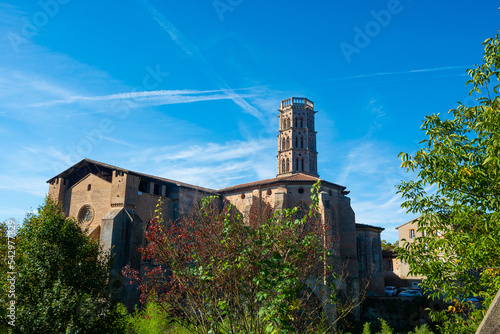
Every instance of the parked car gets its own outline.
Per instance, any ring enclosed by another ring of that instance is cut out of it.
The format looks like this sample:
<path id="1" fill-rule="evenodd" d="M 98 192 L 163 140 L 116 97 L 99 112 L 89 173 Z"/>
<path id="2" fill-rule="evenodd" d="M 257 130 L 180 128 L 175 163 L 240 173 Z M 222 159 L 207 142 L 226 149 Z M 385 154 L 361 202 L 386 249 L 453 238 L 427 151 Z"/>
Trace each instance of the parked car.
<path id="1" fill-rule="evenodd" d="M 409 289 L 405 291 L 404 291 L 399 294 L 400 297 L 407 297 L 422 296 L 422 293 L 418 290 L 413 289 Z"/>
<path id="2" fill-rule="evenodd" d="M 397 294 L 397 288 L 393 286 L 386 286 L 385 289 L 385 295 L 390 296 L 396 296 Z"/>
<path id="3" fill-rule="evenodd" d="M 399 295 L 403 292 L 408 290 L 410 288 L 406 287 L 401 287 L 397 289 L 397 295 Z"/>

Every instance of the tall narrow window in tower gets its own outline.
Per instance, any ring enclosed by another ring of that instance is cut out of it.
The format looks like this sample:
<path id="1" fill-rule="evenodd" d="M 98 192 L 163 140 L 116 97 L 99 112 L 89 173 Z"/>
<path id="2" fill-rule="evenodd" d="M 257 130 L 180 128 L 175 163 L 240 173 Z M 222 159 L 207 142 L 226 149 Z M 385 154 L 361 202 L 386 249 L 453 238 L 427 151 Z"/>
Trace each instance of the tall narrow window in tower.
<path id="1" fill-rule="evenodd" d="M 298 148 L 298 137 L 295 137 L 295 141 L 294 148 Z"/>
<path id="2" fill-rule="evenodd" d="M 286 149 L 289 149 L 290 147 L 290 139 L 288 136 L 286 139 Z"/>
<path id="3" fill-rule="evenodd" d="M 288 118 L 287 121 L 287 128 L 290 128 L 291 127 L 290 118 Z"/>
<path id="4" fill-rule="evenodd" d="M 281 150 L 285 150 L 286 148 L 285 138 L 282 138 L 282 141 Z"/>
<path id="5" fill-rule="evenodd" d="M 303 142 L 304 143 L 303 137 L 301 137 L 300 140 L 300 148 L 304 148 Z"/>
<path id="6" fill-rule="evenodd" d="M 281 170 L 282 173 L 286 172 L 285 165 L 285 159 L 282 159 Z"/>
<path id="7" fill-rule="evenodd" d="M 302 158 L 301 161 L 301 171 L 304 171 L 304 158 Z"/>
<path id="8" fill-rule="evenodd" d="M 295 171 L 298 171 L 299 169 L 299 158 L 297 157 L 295 161 Z"/>
<path id="9" fill-rule="evenodd" d="M 290 169 L 290 162 L 288 157 L 286 160 L 286 165 L 285 172 L 288 172 Z"/>
<path id="10" fill-rule="evenodd" d="M 299 127 L 303 127 L 303 118 L 300 118 L 300 123 Z"/>
<path id="11" fill-rule="evenodd" d="M 296 127 L 297 127 L 297 118 L 294 118 L 293 121 L 293 126 Z"/>

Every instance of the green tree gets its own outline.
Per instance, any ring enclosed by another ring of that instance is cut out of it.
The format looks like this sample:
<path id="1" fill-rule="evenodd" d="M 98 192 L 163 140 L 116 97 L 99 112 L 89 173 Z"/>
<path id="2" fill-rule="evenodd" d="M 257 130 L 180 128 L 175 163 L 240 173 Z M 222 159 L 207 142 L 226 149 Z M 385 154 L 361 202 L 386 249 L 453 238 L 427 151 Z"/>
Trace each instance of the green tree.
<path id="1" fill-rule="evenodd" d="M 308 212 L 299 212 L 299 208 L 273 211 L 264 205 L 252 207 L 246 220 L 227 202 L 222 209 L 218 198 L 206 198 L 192 216 L 170 223 L 162 221 L 161 216 L 151 221 L 146 236 L 149 245 L 140 250 L 144 256 L 153 260 L 155 267 L 146 272 L 146 279 L 141 279 L 140 274 L 129 268 L 126 272 L 128 276 L 139 281 L 143 300 L 154 301 L 166 309 L 167 313 L 183 324 L 186 329 L 198 333 L 241 333 L 332 332 L 335 322 L 344 317 L 358 305 L 359 300 L 337 297 L 331 260 L 332 239 L 328 237 L 328 230 L 321 222 L 318 215 L 318 183 L 312 195 L 312 204 Z M 334 304 L 339 306 L 335 315 Z M 330 317 L 324 316 L 325 310 Z"/>
<path id="2" fill-rule="evenodd" d="M 111 267 L 109 254 L 105 254 L 97 242 L 90 239 L 73 218 L 67 218 L 63 212 L 60 205 L 49 198 L 47 198 L 36 214 L 28 215 L 17 236 L 16 245 L 16 268 L 18 275 L 16 281 L 16 314 L 15 325 L 12 329 L 14 333 L 119 333 L 123 328 L 123 324 L 112 300 L 107 284 Z"/>
<path id="3" fill-rule="evenodd" d="M 391 244 L 391 243 L 385 240 L 381 240 L 381 246 L 382 250 L 393 251 L 398 245 L 398 241 L 395 241 L 395 242 Z"/>
<path id="4" fill-rule="evenodd" d="M 459 103 L 457 108 L 449 111 L 449 117 L 442 118 L 438 115 L 428 115 L 421 126 L 427 137 L 423 142 L 424 146 L 412 156 L 401 152 L 402 167 L 416 174 L 415 180 L 401 183 L 397 188 L 404 200 L 403 206 L 408 212 L 422 215 L 418 219 L 418 229 L 424 236 L 415 239 L 413 243 L 404 243 L 397 251 L 401 259 L 410 265 L 410 273 L 425 276 L 423 284 L 433 298 L 457 299 L 461 307 L 453 307 L 439 315 L 448 317 L 451 321 L 443 332 L 454 332 L 460 325 L 467 332 L 473 332 L 475 325 L 481 320 L 483 311 L 476 311 L 463 301 L 470 295 L 485 297 L 484 307 L 488 307 L 500 285 L 500 182 L 500 100 L 499 96 L 500 60 L 500 43 L 498 34 L 484 42 L 484 51 L 483 63 L 467 71 L 471 78 L 467 83 L 473 86 L 470 94 L 475 93 L 481 95 L 476 106 L 466 106 Z"/>

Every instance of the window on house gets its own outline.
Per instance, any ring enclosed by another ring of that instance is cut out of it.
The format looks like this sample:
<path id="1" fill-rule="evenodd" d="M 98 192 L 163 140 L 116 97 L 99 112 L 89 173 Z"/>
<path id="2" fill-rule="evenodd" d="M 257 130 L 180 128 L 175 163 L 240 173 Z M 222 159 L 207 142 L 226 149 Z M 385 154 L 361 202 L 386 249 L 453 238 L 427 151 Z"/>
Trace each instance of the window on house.
<path id="1" fill-rule="evenodd" d="M 409 237 L 411 238 L 415 238 L 415 229 L 410 229 L 409 232 Z"/>
<path id="2" fill-rule="evenodd" d="M 91 184 L 88 184 L 87 189 L 87 191 L 90 191 L 91 189 Z"/>

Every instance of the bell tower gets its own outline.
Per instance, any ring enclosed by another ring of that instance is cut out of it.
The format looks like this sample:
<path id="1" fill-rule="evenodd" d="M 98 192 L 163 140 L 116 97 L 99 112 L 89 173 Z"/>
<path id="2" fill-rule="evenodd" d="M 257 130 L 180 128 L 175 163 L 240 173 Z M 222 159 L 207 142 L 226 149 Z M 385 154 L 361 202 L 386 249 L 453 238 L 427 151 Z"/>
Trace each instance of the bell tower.
<path id="1" fill-rule="evenodd" d="M 279 132 L 278 137 L 277 176 L 291 175 L 294 173 L 302 173 L 317 177 L 317 153 L 316 149 L 315 114 L 313 102 L 305 98 L 292 97 L 282 101 L 279 110 Z"/>

